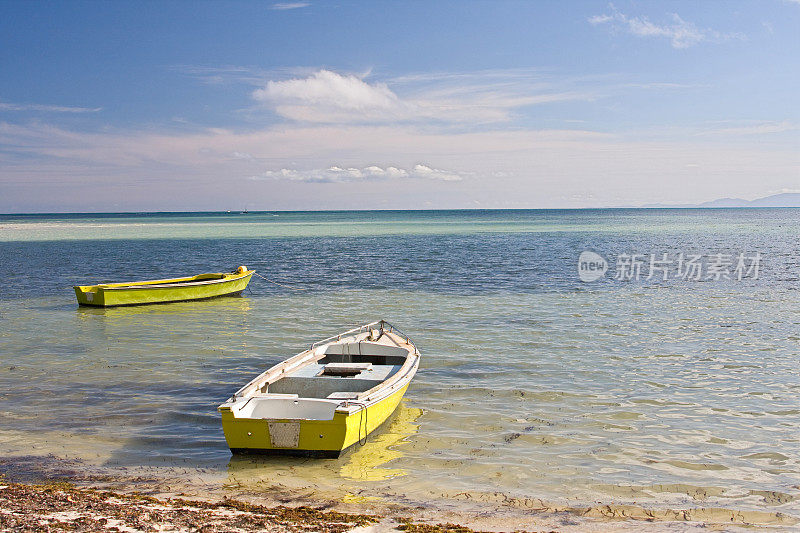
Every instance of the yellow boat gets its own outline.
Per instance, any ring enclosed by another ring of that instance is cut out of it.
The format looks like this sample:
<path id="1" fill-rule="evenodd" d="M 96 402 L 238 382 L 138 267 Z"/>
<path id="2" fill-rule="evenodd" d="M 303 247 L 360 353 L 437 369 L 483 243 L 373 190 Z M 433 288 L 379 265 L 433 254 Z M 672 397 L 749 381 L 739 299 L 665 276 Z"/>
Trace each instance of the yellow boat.
<path id="1" fill-rule="evenodd" d="M 173 302 L 213 298 L 223 296 L 232 296 L 240 294 L 247 286 L 254 272 L 241 265 L 236 271 L 229 273 L 211 273 L 182 278 L 167 279 L 122 283 L 116 283 L 87 286 L 73 286 L 79 305 L 101 307 L 136 305 Z"/>
<path id="2" fill-rule="evenodd" d="M 385 422 L 396 409 L 418 368 L 420 353 L 408 337 L 382 319 L 313 344 L 306 350 L 265 371 L 239 390 L 229 399 L 218 407 L 226 440 L 232 452 L 246 452 L 327 457 L 338 457 L 357 444 L 365 444 L 369 435 Z"/>

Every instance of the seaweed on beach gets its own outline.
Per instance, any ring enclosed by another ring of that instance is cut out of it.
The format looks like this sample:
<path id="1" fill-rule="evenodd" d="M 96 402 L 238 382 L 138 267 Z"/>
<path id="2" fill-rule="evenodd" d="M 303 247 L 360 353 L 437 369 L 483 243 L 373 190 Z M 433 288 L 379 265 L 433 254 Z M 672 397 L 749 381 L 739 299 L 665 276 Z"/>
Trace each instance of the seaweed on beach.
<path id="1" fill-rule="evenodd" d="M 159 499 L 140 494 L 126 494 L 103 490 L 78 488 L 68 482 L 59 481 L 37 485 L 12 483 L 0 486 L 0 531 L 49 531 L 60 530 L 77 532 L 134 530 L 141 531 L 186 530 L 206 533 L 219 532 L 240 532 L 257 530 L 271 532 L 305 532 L 342 533 L 354 527 L 368 525 L 378 520 L 376 516 L 325 511 L 307 507 L 268 507 L 231 500 L 216 502 L 191 501 L 182 499 Z"/>
<path id="2" fill-rule="evenodd" d="M 478 531 L 461 525 L 450 523 L 428 524 L 415 522 L 409 518 L 403 518 L 398 520 L 401 522 L 396 529 L 410 533 L 491 533 L 484 531 Z M 555 531 L 550 531 L 546 533 L 558 533 Z M 521 533 L 523 532 L 514 532 Z"/>

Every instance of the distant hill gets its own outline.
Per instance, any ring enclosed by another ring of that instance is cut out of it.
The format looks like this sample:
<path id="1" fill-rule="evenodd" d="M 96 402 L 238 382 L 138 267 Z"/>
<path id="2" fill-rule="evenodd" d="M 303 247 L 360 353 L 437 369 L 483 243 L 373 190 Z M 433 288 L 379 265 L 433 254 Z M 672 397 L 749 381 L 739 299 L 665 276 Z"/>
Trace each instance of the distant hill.
<path id="1" fill-rule="evenodd" d="M 800 193 L 781 193 L 749 201 L 738 198 L 723 198 L 698 204 L 648 204 L 641 207 L 646 208 L 726 208 L 749 207 L 800 207 Z"/>
<path id="2" fill-rule="evenodd" d="M 724 208 L 739 207 L 750 207 L 750 202 L 746 200 L 737 198 L 722 198 L 702 203 L 696 207 Z"/>

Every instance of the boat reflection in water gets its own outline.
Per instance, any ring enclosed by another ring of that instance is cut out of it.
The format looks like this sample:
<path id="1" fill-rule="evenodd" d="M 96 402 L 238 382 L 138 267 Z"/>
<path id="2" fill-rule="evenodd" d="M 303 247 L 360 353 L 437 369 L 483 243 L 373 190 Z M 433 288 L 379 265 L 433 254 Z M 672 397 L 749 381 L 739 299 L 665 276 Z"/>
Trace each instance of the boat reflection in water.
<path id="1" fill-rule="evenodd" d="M 167 303 L 155 306 L 132 306 L 100 307 L 80 306 L 74 309 L 79 319 L 91 319 L 97 316 L 105 317 L 104 321 L 148 320 L 173 319 L 201 320 L 216 316 L 233 316 L 250 311 L 252 307 L 250 299 L 242 297 L 229 297 L 198 301 L 188 301 Z"/>
<path id="2" fill-rule="evenodd" d="M 230 297 L 204 301 L 188 301 L 149 306 L 93 307 L 80 306 L 76 308 L 77 327 L 85 335 L 100 335 L 107 343 L 122 342 L 127 354 L 139 363 L 162 359 L 166 355 L 186 365 L 195 362 L 208 363 L 211 355 L 203 356 L 213 347 L 213 357 L 219 357 L 219 349 L 231 354 L 241 352 L 252 336 L 254 328 L 251 322 L 252 303 L 248 298 Z M 169 339 L 169 349 L 165 349 L 165 339 Z"/>
<path id="3" fill-rule="evenodd" d="M 399 445 L 410 436 L 417 433 L 419 426 L 416 421 L 423 414 L 421 409 L 408 407 L 401 403 L 397 410 L 386 431 L 378 434 L 363 446 L 358 448 L 346 458 L 346 462 L 340 466 L 339 475 L 343 478 L 366 481 L 376 481 L 405 475 L 406 471 L 400 468 L 394 468 L 383 466 L 404 456 Z"/>
<path id="4" fill-rule="evenodd" d="M 417 419 L 423 414 L 421 409 L 408 407 L 403 399 L 383 431 L 372 434 L 364 446 L 358 446 L 352 451 L 337 460 L 279 456 L 233 455 L 228 464 L 228 476 L 226 487 L 234 489 L 247 490 L 272 489 L 277 485 L 290 490 L 329 491 L 352 491 L 354 481 L 378 481 L 406 475 L 405 470 L 389 464 L 403 457 L 403 443 L 418 431 Z"/>

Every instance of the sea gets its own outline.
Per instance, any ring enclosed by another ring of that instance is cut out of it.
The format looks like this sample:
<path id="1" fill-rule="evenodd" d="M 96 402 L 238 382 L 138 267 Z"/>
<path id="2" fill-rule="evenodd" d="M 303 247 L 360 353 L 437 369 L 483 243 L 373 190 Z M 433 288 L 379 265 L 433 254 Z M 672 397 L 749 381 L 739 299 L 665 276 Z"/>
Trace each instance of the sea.
<path id="1" fill-rule="evenodd" d="M 9 479 L 47 477 L 47 464 L 68 464 L 72 475 L 140 476 L 218 493 L 274 493 L 416 507 L 538 510 L 601 507 L 721 518 L 751 524 L 792 526 L 800 515 L 800 209 L 718 209 L 487 210 L 1 215 L 0 229 L 0 471 Z M 409 334 L 422 353 L 420 368 L 392 422 L 355 451 L 339 459 L 232 457 L 224 441 L 217 406 L 255 375 L 322 338 L 382 318 Z M 242 264 L 259 272 L 242 296 L 162 305 L 103 309 L 78 307 L 72 286 L 236 270 Z"/>

